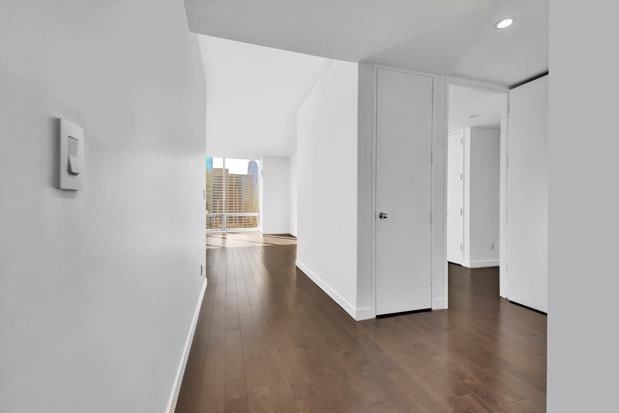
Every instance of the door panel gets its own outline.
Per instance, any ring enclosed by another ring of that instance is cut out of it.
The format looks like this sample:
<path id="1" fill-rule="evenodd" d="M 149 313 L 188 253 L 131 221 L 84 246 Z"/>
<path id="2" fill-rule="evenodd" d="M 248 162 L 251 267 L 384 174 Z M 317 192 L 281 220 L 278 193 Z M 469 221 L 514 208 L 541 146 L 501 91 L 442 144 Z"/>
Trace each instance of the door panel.
<path id="1" fill-rule="evenodd" d="M 506 193 L 507 203 L 506 257 L 507 263 L 507 298 L 513 301 L 544 312 L 547 312 L 547 266 L 548 244 L 547 234 L 548 214 L 548 181 L 547 174 L 548 154 L 547 150 L 548 140 L 547 128 L 548 102 L 548 76 L 510 90 L 510 107 L 507 149 L 508 163 Z"/>
<path id="2" fill-rule="evenodd" d="M 464 150 L 463 144 L 464 134 L 462 130 L 449 135 L 448 142 L 447 195 L 447 259 L 451 262 L 462 264 L 463 258 L 464 231 L 463 212 L 464 207 L 463 203 L 464 191 L 463 173 L 464 175 L 463 164 Z"/>
<path id="3" fill-rule="evenodd" d="M 376 194 L 376 311 L 378 315 L 399 312 L 431 308 L 431 171 L 432 103 L 433 81 L 431 77 L 379 68 L 377 76 L 377 101 Z M 388 214 L 388 219 L 379 219 L 379 211 Z"/>

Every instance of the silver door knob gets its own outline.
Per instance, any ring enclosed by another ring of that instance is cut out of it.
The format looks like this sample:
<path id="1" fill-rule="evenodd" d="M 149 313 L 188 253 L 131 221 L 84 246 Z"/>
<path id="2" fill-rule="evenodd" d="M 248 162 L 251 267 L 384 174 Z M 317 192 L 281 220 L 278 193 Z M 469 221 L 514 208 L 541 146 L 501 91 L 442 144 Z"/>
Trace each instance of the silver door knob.
<path id="1" fill-rule="evenodd" d="M 379 215 L 379 219 L 384 219 L 382 220 L 388 219 L 388 214 L 385 212 L 380 212 Z"/>

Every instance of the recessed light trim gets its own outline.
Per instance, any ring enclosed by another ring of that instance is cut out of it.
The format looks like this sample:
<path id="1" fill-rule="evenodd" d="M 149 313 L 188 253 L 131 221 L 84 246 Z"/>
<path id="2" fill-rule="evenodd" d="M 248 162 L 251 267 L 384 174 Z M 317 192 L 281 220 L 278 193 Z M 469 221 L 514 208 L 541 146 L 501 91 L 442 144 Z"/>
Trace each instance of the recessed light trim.
<path id="1" fill-rule="evenodd" d="M 504 29 L 512 25 L 513 23 L 513 19 L 511 18 L 506 18 L 501 20 L 496 23 L 496 28 L 499 29 Z"/>

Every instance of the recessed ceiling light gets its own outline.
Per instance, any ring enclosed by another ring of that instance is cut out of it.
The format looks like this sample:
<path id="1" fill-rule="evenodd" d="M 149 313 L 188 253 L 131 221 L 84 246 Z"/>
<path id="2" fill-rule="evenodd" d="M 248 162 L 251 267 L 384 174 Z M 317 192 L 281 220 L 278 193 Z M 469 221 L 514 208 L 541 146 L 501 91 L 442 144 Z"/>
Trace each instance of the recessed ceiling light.
<path id="1" fill-rule="evenodd" d="M 481 115 L 479 114 L 473 114 L 468 117 L 472 119 L 479 117 Z"/>
<path id="2" fill-rule="evenodd" d="M 499 29 L 504 29 L 512 25 L 513 21 L 513 19 L 509 18 L 505 18 L 496 23 L 496 27 Z"/>

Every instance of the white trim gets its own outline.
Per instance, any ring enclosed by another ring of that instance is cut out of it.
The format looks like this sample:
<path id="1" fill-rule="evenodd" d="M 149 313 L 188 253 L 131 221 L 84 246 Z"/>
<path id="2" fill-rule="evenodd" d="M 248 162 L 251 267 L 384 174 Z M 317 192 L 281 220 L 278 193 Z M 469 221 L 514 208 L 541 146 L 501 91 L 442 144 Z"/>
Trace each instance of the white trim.
<path id="1" fill-rule="evenodd" d="M 173 413 L 175 410 L 179 395 L 181 385 L 188 359 L 200 312 L 207 285 L 207 279 L 205 278 L 201 288 L 197 304 L 195 308 L 193 317 L 188 334 L 186 338 L 183 351 L 177 370 L 170 396 L 167 405 L 166 412 Z"/>
<path id="2" fill-rule="evenodd" d="M 355 314 L 355 320 L 359 321 L 373 319 L 375 318 L 375 311 L 373 307 L 366 307 L 362 308 L 356 309 Z"/>
<path id="3" fill-rule="evenodd" d="M 509 87 L 495 83 L 475 80 L 454 76 L 447 76 L 447 83 L 455 85 L 466 86 L 497 92 L 504 94 L 509 92 Z"/>
<path id="4" fill-rule="evenodd" d="M 376 64 L 374 65 L 377 69 L 381 69 L 398 72 L 412 74 L 420 76 L 430 77 L 434 79 L 442 77 L 441 75 L 410 69 L 401 68 L 382 64 Z"/>
<path id="5" fill-rule="evenodd" d="M 302 272 L 320 288 L 332 299 L 350 315 L 353 319 L 357 320 L 357 309 L 346 299 L 339 293 L 335 290 L 325 281 L 316 273 L 310 269 L 304 264 L 297 259 L 296 265 Z"/>
<path id="6" fill-rule="evenodd" d="M 476 268 L 493 267 L 497 267 L 501 264 L 500 263 L 499 259 L 492 259 L 488 260 L 474 260 L 468 261 L 466 260 L 462 262 L 462 266 L 469 268 Z"/>
<path id="7" fill-rule="evenodd" d="M 500 221 L 499 234 L 499 259 L 500 263 L 499 276 L 499 293 L 502 297 L 507 295 L 509 284 L 507 257 L 507 233 L 508 227 L 507 212 L 507 199 L 508 187 L 507 183 L 508 167 L 508 142 L 510 95 L 506 93 L 504 99 L 504 105 L 501 117 L 500 146 L 500 184 L 499 217 Z"/>
<path id="8" fill-rule="evenodd" d="M 448 139 L 448 110 L 449 90 L 447 78 L 443 76 L 437 76 L 434 83 L 433 110 L 433 152 L 432 177 L 433 181 L 432 190 L 432 209 L 434 218 L 433 225 L 432 258 L 433 262 L 432 287 L 432 309 L 448 309 L 448 292 L 447 233 L 447 161 Z M 436 286 L 438 279 L 443 284 L 441 289 Z M 436 182 L 442 186 L 438 189 Z"/>
<path id="9" fill-rule="evenodd" d="M 378 108 L 377 104 L 378 86 L 378 65 L 372 65 L 372 103 L 371 126 L 371 141 L 372 161 L 370 166 L 372 175 L 371 197 L 372 207 L 371 211 L 372 213 L 371 244 L 371 269 L 370 269 L 372 280 L 372 304 L 374 312 L 374 316 L 376 316 L 377 301 L 376 298 L 377 285 L 376 266 L 376 228 L 377 224 L 376 215 L 377 210 L 376 205 L 377 175 L 377 112 Z"/>
<path id="10" fill-rule="evenodd" d="M 444 299 L 440 298 L 436 298 L 432 300 L 432 310 L 443 310 L 448 309 L 448 301 Z"/>

